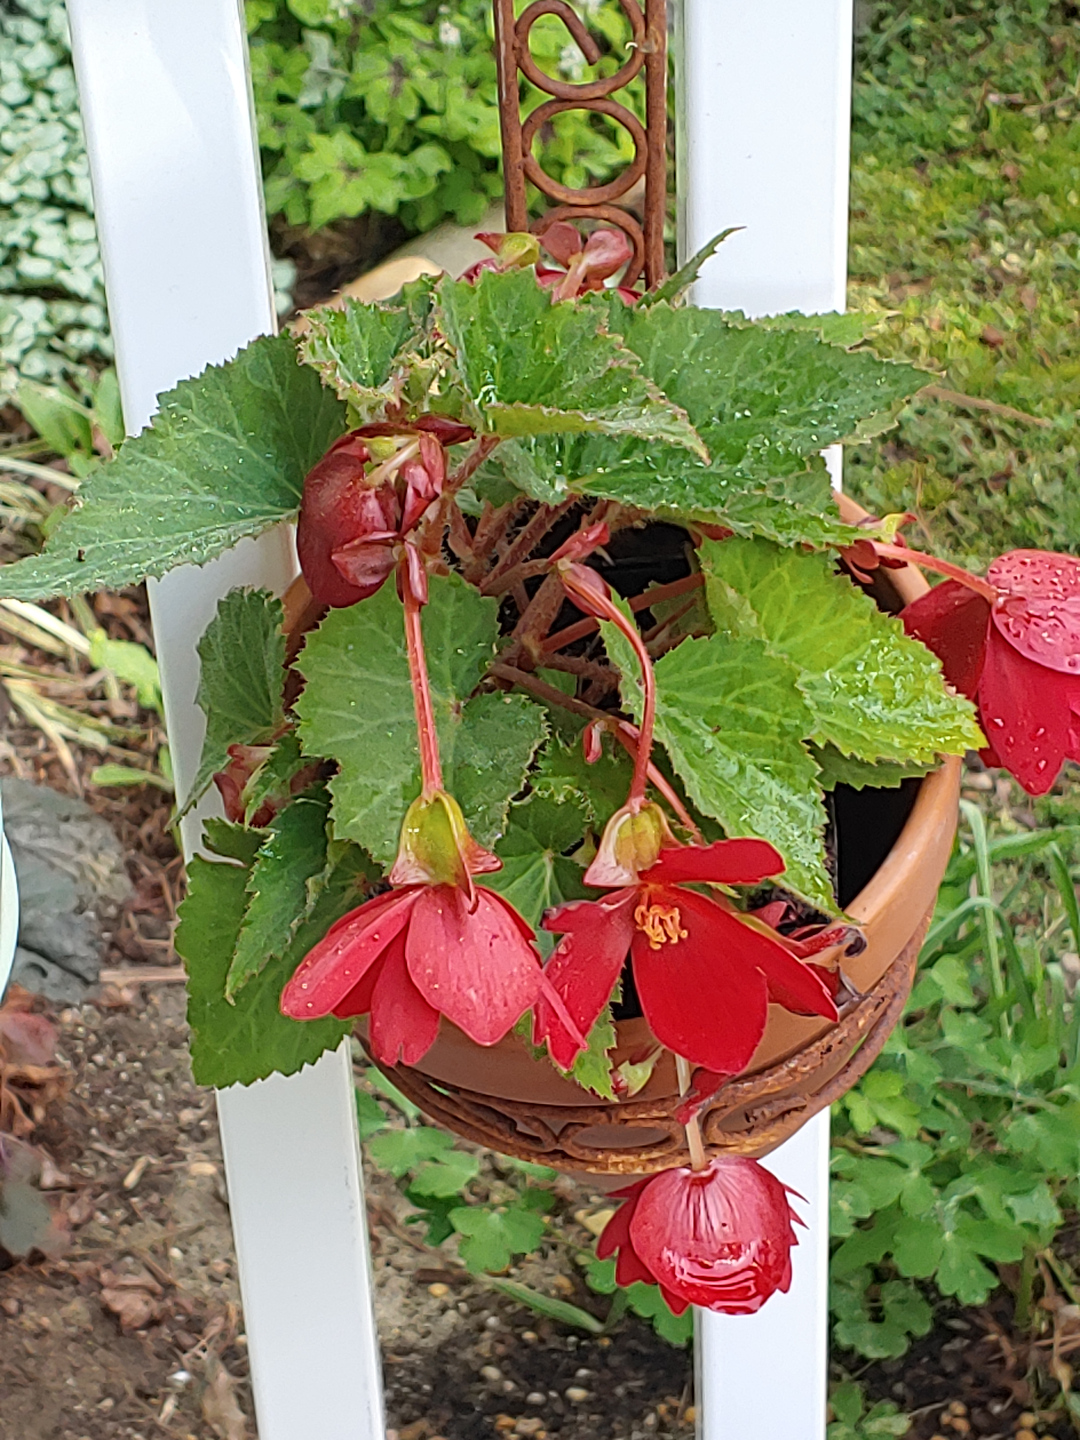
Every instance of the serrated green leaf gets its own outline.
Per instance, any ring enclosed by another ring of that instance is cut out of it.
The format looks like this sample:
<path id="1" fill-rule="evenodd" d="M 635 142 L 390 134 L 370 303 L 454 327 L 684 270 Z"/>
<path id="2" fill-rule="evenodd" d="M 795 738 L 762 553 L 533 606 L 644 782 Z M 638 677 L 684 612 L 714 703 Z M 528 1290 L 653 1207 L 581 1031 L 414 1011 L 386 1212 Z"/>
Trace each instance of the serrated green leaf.
<path id="1" fill-rule="evenodd" d="M 203 839 L 206 849 L 217 856 L 238 861 L 245 867 L 250 867 L 268 832 L 264 829 L 248 827 L 228 821 L 220 817 L 208 817 L 204 823 Z"/>
<path id="2" fill-rule="evenodd" d="M 162 396 L 159 411 L 147 431 L 125 442 L 115 460 L 94 470 L 81 485 L 75 509 L 59 525 L 42 553 L 6 567 L 0 573 L 0 593 L 26 599 L 124 586 L 188 563 L 201 564 L 296 512 L 305 474 L 345 428 L 344 408 L 310 369 L 297 364 L 295 344 L 288 335 L 256 340 L 227 365 L 213 366 Z"/>
<path id="3" fill-rule="evenodd" d="M 289 729 L 275 742 L 266 759 L 253 773 L 244 790 L 246 813 L 248 819 L 257 813 L 264 803 L 272 799 L 281 800 L 289 795 L 292 782 L 300 772 L 312 763 L 302 753 L 295 729 Z"/>
<path id="4" fill-rule="evenodd" d="M 601 757 L 592 764 L 586 761 L 580 740 L 568 744 L 553 739 L 544 750 L 530 779 L 535 794 L 548 797 L 558 804 L 568 804 L 580 807 L 596 830 L 602 830 L 610 817 L 625 801 L 632 776 L 632 765 L 622 748 L 605 745 Z"/>
<path id="5" fill-rule="evenodd" d="M 553 303 L 530 269 L 502 273 L 484 272 L 474 284 L 444 280 L 439 287 L 440 327 L 454 348 L 477 428 L 504 437 L 588 432 L 632 436 L 690 449 L 704 457 L 707 452 L 684 414 L 641 375 L 636 358 L 605 332 L 603 311 L 571 302 Z"/>
<path id="6" fill-rule="evenodd" d="M 324 791 L 318 790 L 297 797 L 268 824 L 269 835 L 257 853 L 247 883 L 249 900 L 226 981 L 226 998 L 231 999 L 274 958 L 284 953 L 306 909 L 309 882 L 324 871 L 327 855 L 327 824 L 329 801 Z"/>
<path id="7" fill-rule="evenodd" d="M 321 307 L 307 312 L 308 330 L 299 343 L 300 360 L 318 372 L 324 382 L 340 399 L 349 403 L 363 421 L 379 418 L 388 400 L 394 397 L 392 382 L 395 359 L 404 348 L 419 341 L 419 333 L 412 316 L 403 306 L 382 304 L 366 304 L 349 298 L 343 307 Z"/>
<path id="8" fill-rule="evenodd" d="M 484 884 L 503 895 L 536 931 L 542 949 L 547 955 L 554 946 L 554 936 L 538 928 L 545 909 L 569 899 L 585 898 L 588 892 L 582 881 L 582 867 L 564 853 L 582 842 L 588 818 L 584 808 L 574 796 L 561 802 L 535 792 L 527 801 L 511 807 L 505 833 L 494 849 L 503 863 L 502 869 L 486 877 Z"/>
<path id="9" fill-rule="evenodd" d="M 980 746 L 982 738 L 970 702 L 946 690 L 939 660 L 924 646 L 906 636 L 899 621 L 880 612 L 868 595 L 837 571 L 830 556 L 779 546 L 766 540 L 734 538 L 726 541 L 705 541 L 699 550 L 710 610 L 718 627 L 739 638 L 759 638 L 798 670 L 798 685 L 811 710 L 814 725 L 806 738 L 869 762 L 883 759 L 931 764 L 936 757 Z M 748 622 L 747 607 L 757 623 Z"/>
<path id="10" fill-rule="evenodd" d="M 823 835 L 825 817 L 814 763 L 802 742 L 811 717 L 796 685 L 796 670 L 786 661 L 769 653 L 762 640 L 735 640 L 719 635 L 684 641 L 654 664 L 657 690 L 656 733 L 694 805 L 720 823 L 728 836 L 766 839 L 778 849 L 786 863 L 783 882 L 829 912 L 837 907 L 824 860 Z M 621 672 L 624 703 L 639 717 L 642 698 L 637 664 L 627 643 L 609 622 L 600 623 L 608 653 Z"/>
<path id="11" fill-rule="evenodd" d="M 306 1022 L 291 1021 L 279 1012 L 280 992 L 304 953 L 340 915 L 331 909 L 300 930 L 289 953 L 270 962 L 231 1005 L 225 1000 L 224 985 L 247 903 L 247 871 L 239 866 L 195 857 L 188 864 L 189 895 L 180 907 L 175 943 L 188 971 L 188 1019 L 192 1034 L 191 1047 L 193 1073 L 197 1084 L 219 1087 L 261 1079 L 276 1071 L 288 1075 L 315 1061 L 326 1050 L 335 1048 L 350 1029 L 350 1023 L 331 1019 Z"/>
<path id="12" fill-rule="evenodd" d="M 184 808 L 195 802 L 210 783 L 213 774 L 226 766 L 228 747 L 233 744 L 257 745 L 269 742 L 284 723 L 282 692 L 284 682 L 285 638 L 282 628 L 282 603 L 266 590 L 234 589 L 218 603 L 216 615 L 198 643 L 201 666 L 197 701 L 206 718 L 206 730 L 198 774 Z"/>
<path id="13" fill-rule="evenodd" d="M 610 1004 L 605 1006 L 589 1032 L 587 1048 L 576 1056 L 569 1076 L 580 1086 L 607 1100 L 614 1101 L 616 1097 L 612 1082 L 610 1052 L 618 1042 Z"/>
<path id="14" fill-rule="evenodd" d="M 832 790 L 842 784 L 856 790 L 868 788 L 896 789 L 905 781 L 925 776 L 933 766 L 930 762 L 914 763 L 887 760 L 867 761 L 844 755 L 833 745 L 818 746 L 811 743 L 808 748 L 812 757 L 819 768 L 819 783 L 823 790 Z"/>
<path id="15" fill-rule="evenodd" d="M 454 1138 L 446 1132 L 427 1126 L 417 1126 L 391 1130 L 373 1139 L 368 1148 L 369 1155 L 379 1167 L 388 1171 L 396 1178 L 400 1178 L 428 1162 L 444 1159 L 453 1149 Z"/>
<path id="16" fill-rule="evenodd" d="M 497 1272 L 507 1269 L 515 1255 L 529 1253 L 537 1248 L 544 1233 L 545 1225 L 544 1218 L 533 1210 L 515 1206 L 502 1210 L 463 1206 L 450 1211 L 449 1218 L 456 1232 L 462 1237 L 459 1247 L 459 1255 L 470 1270 Z"/>
<path id="17" fill-rule="evenodd" d="M 386 585 L 374 596 L 353 607 L 332 611 L 308 640 L 298 662 L 308 682 L 298 704 L 301 742 L 309 753 L 336 759 L 340 770 L 330 783 L 335 835 L 356 840 L 383 866 L 393 862 L 406 806 L 420 793 L 420 777 L 413 702 L 403 630 L 403 609 L 392 586 Z M 492 844 L 501 832 L 510 801 L 523 787 L 525 772 L 546 731 L 543 710 L 523 697 L 482 696 L 469 699 L 493 656 L 497 637 L 497 601 L 483 598 L 456 576 L 433 577 L 422 621 L 446 787 L 458 796 L 475 837 L 483 844 Z"/>

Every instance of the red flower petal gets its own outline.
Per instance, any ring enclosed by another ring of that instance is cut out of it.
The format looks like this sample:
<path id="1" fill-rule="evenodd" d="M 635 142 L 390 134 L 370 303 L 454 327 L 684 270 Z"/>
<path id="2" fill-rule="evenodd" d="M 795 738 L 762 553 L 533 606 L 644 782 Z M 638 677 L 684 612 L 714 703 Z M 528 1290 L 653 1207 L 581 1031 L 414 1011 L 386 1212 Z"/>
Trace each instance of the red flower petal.
<path id="1" fill-rule="evenodd" d="M 1017 550 L 1000 557 L 989 568 L 986 578 L 1003 593 L 1003 601 L 993 609 L 993 622 L 1002 635 L 1024 656 L 1047 668 L 1067 674 L 1080 675 L 1080 559 L 1069 555 L 1033 550 Z"/>
<path id="2" fill-rule="evenodd" d="M 392 890 L 369 900 L 336 923 L 322 940 L 310 950 L 282 991 L 281 1012 L 293 1019 L 311 1019 L 329 1015 L 360 982 L 365 974 L 409 921 L 420 890 Z"/>
<path id="3" fill-rule="evenodd" d="M 978 695 L 981 725 L 1000 763 L 1010 771 L 1030 795 L 1044 794 L 1051 788 L 1071 747 L 1072 701 L 1080 696 L 1080 677 L 1065 676 L 1023 656 L 996 629 L 992 630 Z"/>
<path id="4" fill-rule="evenodd" d="M 657 1039 L 674 1052 L 709 1070 L 732 1074 L 744 1070 L 763 1034 L 767 1016 L 768 992 L 761 959 L 769 960 L 775 943 L 708 899 L 689 890 L 646 887 L 641 890 L 641 903 L 655 903 L 666 909 L 677 910 L 686 937 L 653 948 L 644 932 L 636 930 L 631 948 L 636 986 L 643 1011 Z"/>
<path id="5" fill-rule="evenodd" d="M 476 888 L 476 908 L 470 913 L 466 895 L 452 885 L 427 886 L 419 892 L 406 944 L 409 973 L 424 998 L 480 1045 L 495 1045 L 536 1001 L 541 974 L 539 955 L 522 934 L 520 919 L 503 897 L 481 887 Z"/>
<path id="6" fill-rule="evenodd" d="M 946 678 L 958 692 L 973 700 L 984 663 L 991 608 L 984 598 L 957 581 L 945 580 L 903 610 L 900 617 L 908 634 L 921 641 L 941 660 Z"/>
<path id="7" fill-rule="evenodd" d="M 634 932 L 632 913 L 638 892 L 634 888 L 614 892 L 596 901 L 579 901 L 564 905 L 544 919 L 545 928 L 566 931 L 543 972 L 565 1004 L 570 1016 L 585 1038 L 608 1001 L 621 972 Z M 547 1043 L 554 1062 L 568 1071 L 582 1047 L 570 1036 L 547 997 L 541 991 L 534 1008 L 533 1044 Z"/>
<path id="8" fill-rule="evenodd" d="M 370 1041 L 375 1056 L 385 1064 L 416 1064 L 436 1040 L 440 1019 L 439 1012 L 428 1004 L 411 979 L 406 962 L 406 936 L 400 933 L 388 948 L 374 985 L 371 1000 Z"/>
<path id="9" fill-rule="evenodd" d="M 678 1167 L 653 1177 L 640 1195 L 629 1228 L 634 1251 L 664 1290 L 683 1301 L 725 1313 L 752 1314 L 777 1290 L 787 1290 L 791 1277 L 790 1249 L 796 1242 L 785 1186 L 753 1159 L 727 1156 L 714 1159 L 701 1173 Z"/>
<path id="10" fill-rule="evenodd" d="M 781 855 L 768 843 L 759 839 L 723 839 L 707 846 L 684 846 L 664 848 L 656 864 L 640 876 L 644 883 L 714 882 L 726 884 L 757 884 L 784 871 L 785 865 Z"/>
<path id="11" fill-rule="evenodd" d="M 758 962 L 768 981 L 769 999 L 796 1014 L 805 1015 L 815 1014 L 832 1021 L 837 1020 L 838 1014 L 832 991 L 815 969 L 789 953 L 780 943 L 773 943 L 768 952 L 761 950 Z"/>

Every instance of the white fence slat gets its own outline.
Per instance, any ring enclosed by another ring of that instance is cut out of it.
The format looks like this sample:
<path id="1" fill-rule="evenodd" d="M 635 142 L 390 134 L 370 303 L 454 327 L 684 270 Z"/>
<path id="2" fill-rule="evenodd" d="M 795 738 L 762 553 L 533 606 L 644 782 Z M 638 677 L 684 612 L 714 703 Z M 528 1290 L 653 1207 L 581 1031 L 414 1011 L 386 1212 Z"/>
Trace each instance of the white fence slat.
<path id="1" fill-rule="evenodd" d="M 851 0 L 681 0 L 676 37 L 680 250 L 684 260 L 715 234 L 735 224 L 746 228 L 726 241 L 694 289 L 698 304 L 762 315 L 797 310 L 809 313 L 845 309 L 852 48 Z M 728 1317 L 697 1311 L 697 1385 L 700 1440 L 823 1440 L 826 1414 L 828 1314 L 828 1115 L 821 1115 L 767 1159 L 768 1167 L 808 1198 L 803 1214 L 809 1225 L 795 1253 L 793 1285 L 787 1296 L 774 1296 L 755 1317 Z M 837 486 L 841 480 L 838 446 L 825 456 Z"/>
<path id="2" fill-rule="evenodd" d="M 699 1440 L 820 1440 L 824 1433 L 827 1398 L 828 1187 L 829 1119 L 828 1111 L 820 1113 L 764 1162 L 776 1176 L 806 1198 L 792 1202 L 808 1228 L 797 1230 L 799 1243 L 793 1254 L 793 1282 L 787 1294 L 775 1294 L 755 1316 L 727 1316 L 698 1309 L 695 1313 L 697 1348 L 696 1392 Z"/>
<path id="3" fill-rule="evenodd" d="M 232 0 L 68 0 L 74 59 L 87 140 L 123 405 L 129 432 L 139 431 L 156 408 L 156 395 L 274 328 L 271 284 L 241 4 Z M 297 1076 L 219 1092 L 218 1099 L 261 1440 L 380 1440 L 384 1432 L 351 1072 L 345 1047 Z M 194 701 L 197 679 L 196 643 L 221 595 L 235 584 L 265 584 L 281 591 L 295 571 L 289 534 L 283 528 L 200 569 L 185 568 L 152 588 L 151 600 L 174 762 L 181 794 L 194 777 L 204 729 Z M 184 829 L 189 852 L 198 829 L 194 819 Z"/>
<path id="4" fill-rule="evenodd" d="M 9 845 L 3 834 L 2 805 L 0 800 L 0 999 L 1 1001 L 12 969 L 17 941 L 19 918 L 19 901 L 17 881 Z"/>

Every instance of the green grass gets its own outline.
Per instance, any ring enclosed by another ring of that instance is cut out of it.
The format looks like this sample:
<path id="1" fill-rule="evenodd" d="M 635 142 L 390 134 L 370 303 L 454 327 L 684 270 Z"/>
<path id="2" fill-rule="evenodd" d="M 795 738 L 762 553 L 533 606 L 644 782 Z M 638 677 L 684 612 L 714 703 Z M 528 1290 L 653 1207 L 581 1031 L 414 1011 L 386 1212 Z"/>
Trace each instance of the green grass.
<path id="1" fill-rule="evenodd" d="M 920 518 L 911 538 L 974 564 L 1012 546 L 1080 550 L 1080 488 L 1077 484 L 1080 398 L 1080 34 L 1075 7 L 1063 4 L 920 1 L 910 6 L 879 5 L 860 43 L 856 69 L 850 267 L 850 306 L 881 313 L 870 342 L 882 353 L 915 361 L 939 372 L 944 387 L 1040 418 L 1044 425 L 934 399 L 909 405 L 896 432 L 850 451 L 846 482 L 852 494 L 877 510 L 912 509 Z"/>

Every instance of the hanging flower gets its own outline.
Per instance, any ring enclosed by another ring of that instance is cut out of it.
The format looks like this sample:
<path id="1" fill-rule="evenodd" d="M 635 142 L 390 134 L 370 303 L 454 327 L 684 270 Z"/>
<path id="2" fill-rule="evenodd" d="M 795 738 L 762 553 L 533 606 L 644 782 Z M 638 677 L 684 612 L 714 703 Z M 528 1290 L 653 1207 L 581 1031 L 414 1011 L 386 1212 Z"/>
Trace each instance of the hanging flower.
<path id="1" fill-rule="evenodd" d="M 474 283 L 484 271 L 502 272 L 534 265 L 539 285 L 552 290 L 554 300 L 569 300 L 582 293 L 606 289 L 605 283 L 633 260 L 634 249 L 626 234 L 620 229 L 599 228 L 586 237 L 571 223 L 557 220 L 538 237 L 526 232 L 478 232 L 475 237 L 493 251 L 493 256 L 474 263 L 461 274 L 461 280 Z M 616 291 L 628 304 L 635 304 L 640 297 L 633 289 L 620 285 Z M 544 265 L 540 260 L 541 249 L 558 262 L 559 268 Z"/>
<path id="2" fill-rule="evenodd" d="M 297 529 L 297 549 L 302 572 L 315 601 L 335 608 L 349 606 L 375 593 L 394 569 L 397 542 L 412 531 L 433 500 L 441 494 L 446 477 L 446 447 L 470 440 L 474 433 L 467 425 L 427 414 L 410 423 L 383 422 L 366 425 L 341 437 L 305 477 Z"/>
<path id="3" fill-rule="evenodd" d="M 530 927 L 500 895 L 474 883 L 472 877 L 500 868 L 500 861 L 473 841 L 455 799 L 441 791 L 413 802 L 405 821 L 398 857 L 389 876 L 393 889 L 364 903 L 335 924 L 301 963 L 281 994 L 282 1013 L 299 1021 L 334 1014 L 342 1018 L 369 1014 L 372 1051 L 385 1064 L 415 1064 L 433 1044 L 443 1014 L 479 1045 L 495 1045 L 536 1001 L 543 974 Z"/>
<path id="4" fill-rule="evenodd" d="M 792 1223 L 802 1223 L 788 1202 L 789 1190 L 756 1160 L 722 1155 L 697 1170 L 685 1167 L 669 1169 L 615 1193 L 624 1202 L 601 1233 L 596 1254 L 603 1259 L 617 1253 L 616 1278 L 620 1286 L 640 1282 L 658 1285 L 669 1307 L 679 1315 L 691 1304 L 726 1314 L 754 1314 L 776 1291 L 787 1292 L 792 1276 L 791 1249 L 797 1242 Z"/>
<path id="5" fill-rule="evenodd" d="M 811 967 L 795 957 L 777 936 L 718 900 L 689 887 L 700 883 L 755 884 L 784 870 L 783 860 L 770 844 L 754 839 L 723 840 L 710 845 L 661 848 L 656 838 L 654 862 L 641 869 L 636 880 L 594 901 L 569 902 L 546 913 L 543 928 L 563 935 L 546 968 L 546 977 L 582 1034 L 587 1034 L 610 998 L 629 952 L 637 994 L 650 1028 L 663 1045 L 709 1071 L 729 1076 L 745 1069 L 764 1033 L 770 1001 L 795 1012 L 837 1020 L 831 985 Z M 633 817 L 635 835 L 622 812 L 612 819 L 586 881 L 603 884 L 592 872 L 615 873 L 653 846 L 650 836 L 640 840 L 651 822 L 657 837 L 662 833 L 653 805 Z M 546 1041 L 556 1065 L 569 1070 L 580 1047 L 568 1032 L 544 995 L 534 1010 L 534 1044 Z"/>
<path id="6" fill-rule="evenodd" d="M 1019 549 L 1000 557 L 989 567 L 985 581 L 920 554 L 911 556 L 918 563 L 950 576 L 900 614 L 907 632 L 927 645 L 941 659 L 948 682 L 976 703 L 988 745 L 981 753 L 987 764 L 1007 768 L 1030 795 L 1044 794 L 1051 788 L 1066 759 L 1080 760 L 1080 561 L 1073 556 Z"/>

